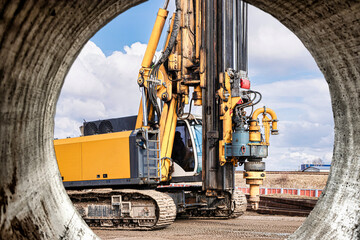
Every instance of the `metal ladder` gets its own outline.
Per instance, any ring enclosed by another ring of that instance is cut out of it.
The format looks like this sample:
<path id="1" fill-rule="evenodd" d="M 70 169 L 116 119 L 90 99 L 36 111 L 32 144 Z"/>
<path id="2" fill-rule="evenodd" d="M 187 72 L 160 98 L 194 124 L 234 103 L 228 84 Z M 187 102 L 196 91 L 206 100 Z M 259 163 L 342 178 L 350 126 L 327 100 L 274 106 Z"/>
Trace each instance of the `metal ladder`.
<path id="1" fill-rule="evenodd" d="M 153 180 L 157 181 L 158 183 L 161 179 L 161 171 L 160 140 L 160 131 L 158 130 L 153 130 L 145 129 L 144 133 L 146 142 L 146 159 L 144 163 L 144 173 L 148 175 L 146 175 L 148 181 Z"/>

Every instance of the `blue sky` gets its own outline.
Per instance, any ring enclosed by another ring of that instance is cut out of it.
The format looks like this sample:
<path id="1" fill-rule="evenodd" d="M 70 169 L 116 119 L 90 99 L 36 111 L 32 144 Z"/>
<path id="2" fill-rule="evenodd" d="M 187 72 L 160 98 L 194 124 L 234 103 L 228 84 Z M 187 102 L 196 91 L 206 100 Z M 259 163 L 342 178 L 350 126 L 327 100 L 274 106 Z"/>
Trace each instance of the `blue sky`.
<path id="1" fill-rule="evenodd" d="M 296 170 L 300 165 L 320 158 L 327 162 L 331 161 L 333 142 L 333 120 L 328 87 L 313 58 L 297 37 L 271 16 L 253 7 L 249 7 L 249 73 L 252 89 L 259 91 L 264 95 L 259 107 L 264 105 L 275 110 L 280 121 L 279 125 L 280 135 L 271 137 L 271 143 L 269 156 L 266 160 L 267 170 Z M 157 11 L 164 1 L 154 0 L 142 4 L 125 12 L 109 23 L 90 39 L 81 52 L 71 68 L 66 78 L 60 98 L 58 102 L 55 120 L 55 138 L 73 137 L 79 135 L 79 127 L 84 119 L 93 120 L 137 114 L 140 94 L 136 81 L 137 75 L 141 62 L 156 16 Z M 162 37 L 158 49 L 162 49 L 163 43 Z"/>
<path id="2" fill-rule="evenodd" d="M 157 12 L 160 7 L 162 7 L 164 0 L 151 0 L 132 8 L 120 15 L 110 22 L 97 33 L 91 39 L 104 53 L 107 56 L 111 55 L 114 51 L 122 50 L 124 46 L 129 45 L 135 42 L 147 43 L 149 39 L 156 17 Z M 163 33 L 159 46 L 162 46 L 163 40 L 165 35 Z M 172 3 L 171 5 L 170 3 L 169 10 L 173 9 Z M 165 26 L 164 30 L 166 30 Z"/>

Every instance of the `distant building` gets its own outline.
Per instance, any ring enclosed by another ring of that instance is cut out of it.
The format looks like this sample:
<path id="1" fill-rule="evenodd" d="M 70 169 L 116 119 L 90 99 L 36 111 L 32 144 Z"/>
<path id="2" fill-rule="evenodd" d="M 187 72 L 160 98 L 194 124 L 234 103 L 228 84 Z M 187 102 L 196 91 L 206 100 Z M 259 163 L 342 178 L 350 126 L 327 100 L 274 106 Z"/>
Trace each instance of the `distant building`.
<path id="1" fill-rule="evenodd" d="M 330 170 L 330 164 L 301 164 L 301 171 L 306 172 L 329 172 Z"/>

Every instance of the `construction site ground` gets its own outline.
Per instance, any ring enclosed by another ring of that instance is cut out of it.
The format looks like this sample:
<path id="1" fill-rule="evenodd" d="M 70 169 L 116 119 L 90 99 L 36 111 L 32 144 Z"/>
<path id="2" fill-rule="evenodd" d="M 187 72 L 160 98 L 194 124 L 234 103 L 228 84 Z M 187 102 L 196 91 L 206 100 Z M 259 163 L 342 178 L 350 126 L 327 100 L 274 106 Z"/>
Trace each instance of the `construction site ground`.
<path id="1" fill-rule="evenodd" d="M 285 239 L 297 229 L 304 221 L 306 217 L 295 217 L 279 215 L 266 215 L 248 211 L 242 216 L 236 219 L 222 220 L 213 220 L 177 219 L 171 226 L 165 229 L 154 231 L 128 231 L 106 230 L 95 230 L 96 234 L 103 239 L 110 240 L 117 240 L 130 239 L 134 240 L 143 239 L 194 239 L 198 240 L 203 239 L 272 239 Z M 286 188 L 321 189 L 325 187 L 328 175 L 327 173 L 279 172 L 267 172 L 267 177 L 264 183 L 263 187 Z M 242 178 L 242 172 L 237 172 L 236 177 L 236 186 L 241 187 L 247 186 Z M 277 194 L 273 197 L 290 197 L 287 195 L 283 195 Z M 297 198 L 301 196 L 290 196 Z"/>
<path id="2" fill-rule="evenodd" d="M 294 217 L 274 215 L 263 215 L 252 212 L 246 212 L 244 215 L 236 219 L 220 220 L 204 220 L 182 219 L 178 219 L 169 227 L 165 229 L 154 231 L 137 231 L 95 230 L 95 232 L 101 239 L 112 240 L 123 240 L 128 239 L 133 240 L 148 239 L 146 240 L 173 239 L 194 239 L 198 240 L 203 239 L 253 239 L 285 239 L 299 227 L 305 219 L 305 217 Z"/>

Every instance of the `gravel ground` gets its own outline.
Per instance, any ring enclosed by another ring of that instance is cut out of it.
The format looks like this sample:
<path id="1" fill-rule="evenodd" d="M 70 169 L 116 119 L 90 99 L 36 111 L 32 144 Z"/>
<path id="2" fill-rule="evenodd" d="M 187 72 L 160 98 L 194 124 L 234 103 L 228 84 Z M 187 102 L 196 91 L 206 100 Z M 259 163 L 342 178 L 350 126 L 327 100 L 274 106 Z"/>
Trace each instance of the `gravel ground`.
<path id="1" fill-rule="evenodd" d="M 200 240 L 204 239 L 208 240 L 215 239 L 249 239 L 253 240 L 258 239 L 285 239 L 299 227 L 305 219 L 305 217 L 296 217 L 273 215 L 263 215 L 252 212 L 247 212 L 238 219 L 220 220 L 190 220 L 178 219 L 169 227 L 163 230 L 149 231 L 130 231 L 108 230 L 95 230 L 95 233 L 104 240 L 122 240 L 126 239 L 135 240 L 145 239 L 150 240 L 168 239 L 175 240 L 179 239 L 183 240 L 190 239 Z M 311 188 L 322 189 L 325 185 L 328 176 L 323 174 L 294 174 L 290 172 L 282 172 L 280 173 L 268 173 L 266 178 L 262 187 L 278 187 L 301 188 Z M 236 173 L 236 186 L 243 187 L 247 187 L 241 173 Z M 277 194 L 273 196 L 279 197 Z"/>
<path id="2" fill-rule="evenodd" d="M 169 239 L 194 239 L 198 240 L 203 239 L 249 239 L 253 240 L 258 239 L 285 239 L 299 227 L 305 219 L 305 217 L 295 217 L 267 215 L 262 215 L 251 212 L 246 212 L 244 215 L 236 219 L 222 220 L 199 220 L 183 219 L 177 220 L 169 227 L 165 229 L 153 231 L 130 231 L 108 230 L 95 230 L 95 233 L 104 240 L 121 240 L 126 239 L 135 240 L 146 239 L 150 240 Z"/>

